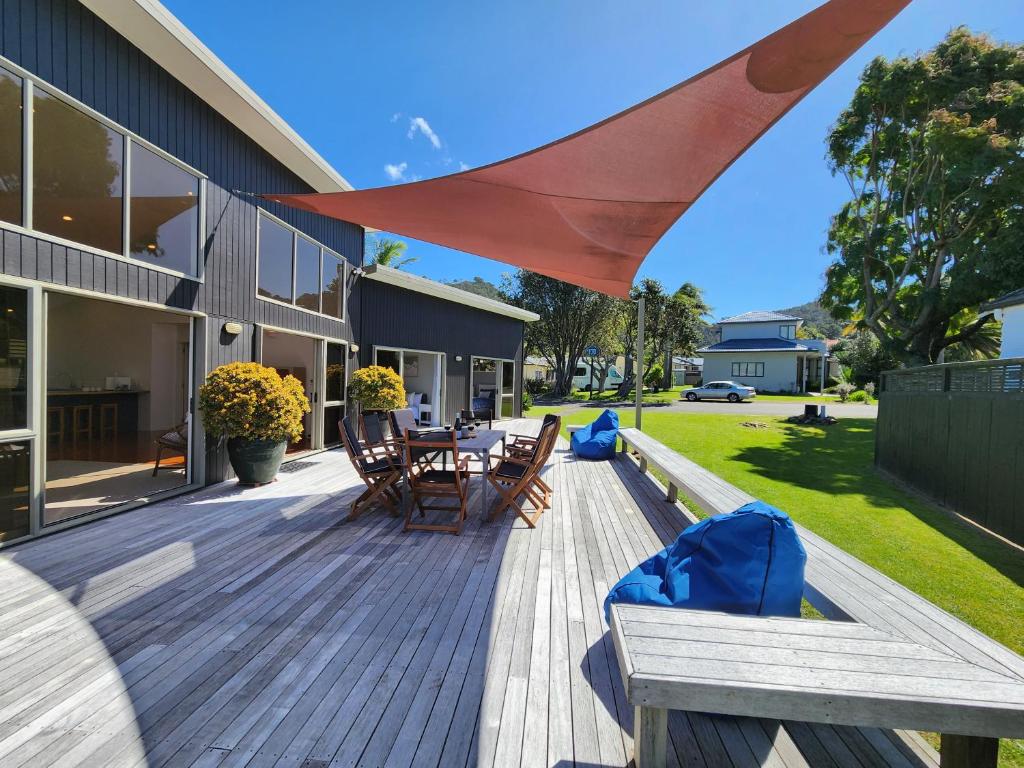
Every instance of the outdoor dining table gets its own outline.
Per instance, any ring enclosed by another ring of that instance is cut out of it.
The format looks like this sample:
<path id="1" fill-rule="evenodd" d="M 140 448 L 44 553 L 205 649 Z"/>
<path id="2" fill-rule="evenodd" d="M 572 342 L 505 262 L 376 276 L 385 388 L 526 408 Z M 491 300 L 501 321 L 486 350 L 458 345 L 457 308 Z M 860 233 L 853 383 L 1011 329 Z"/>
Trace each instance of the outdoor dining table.
<path id="1" fill-rule="evenodd" d="M 502 454 L 505 450 L 507 435 L 506 430 L 486 429 L 476 429 L 471 436 L 458 439 L 458 446 L 460 454 L 467 454 L 475 456 L 481 463 L 481 515 L 485 514 L 487 510 L 488 485 L 486 476 L 490 466 L 490 455 L 495 446 L 500 442 Z"/>

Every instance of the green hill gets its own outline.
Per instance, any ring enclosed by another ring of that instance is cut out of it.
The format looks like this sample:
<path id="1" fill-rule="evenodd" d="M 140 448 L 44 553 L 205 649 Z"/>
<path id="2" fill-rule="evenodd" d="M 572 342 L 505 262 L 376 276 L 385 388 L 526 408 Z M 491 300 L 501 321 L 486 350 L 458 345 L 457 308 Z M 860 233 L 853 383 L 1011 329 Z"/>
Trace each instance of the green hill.
<path id="1" fill-rule="evenodd" d="M 826 338 L 839 338 L 842 333 L 843 323 L 834 319 L 816 300 L 801 305 L 775 310 L 779 312 L 799 317 L 804 319 L 804 326 L 806 330 L 811 331 L 815 329 Z"/>

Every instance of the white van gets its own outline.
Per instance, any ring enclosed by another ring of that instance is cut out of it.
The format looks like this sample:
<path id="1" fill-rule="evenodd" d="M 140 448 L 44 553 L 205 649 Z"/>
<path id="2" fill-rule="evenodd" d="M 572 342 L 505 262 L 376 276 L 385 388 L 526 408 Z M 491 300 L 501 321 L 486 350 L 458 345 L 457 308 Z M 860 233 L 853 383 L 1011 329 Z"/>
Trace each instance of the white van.
<path id="1" fill-rule="evenodd" d="M 596 391 L 600 384 L 600 369 L 592 366 L 590 362 L 581 360 L 577 363 L 572 382 L 573 388 L 584 391 L 589 391 L 592 385 Z M 623 376 L 613 364 L 608 369 L 604 384 L 604 390 L 615 389 L 623 382 Z"/>

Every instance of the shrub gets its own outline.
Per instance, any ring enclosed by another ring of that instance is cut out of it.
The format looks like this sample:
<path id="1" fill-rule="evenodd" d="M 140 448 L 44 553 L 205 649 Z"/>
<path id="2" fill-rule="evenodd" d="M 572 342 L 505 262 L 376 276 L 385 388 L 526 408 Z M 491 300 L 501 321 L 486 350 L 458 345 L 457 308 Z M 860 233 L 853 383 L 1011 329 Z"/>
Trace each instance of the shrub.
<path id="1" fill-rule="evenodd" d="M 549 388 L 547 382 L 543 380 L 531 379 L 526 379 L 524 382 L 524 390 L 534 396 L 535 396 L 545 393 Z"/>
<path id="2" fill-rule="evenodd" d="M 375 365 L 356 370 L 351 376 L 348 389 L 349 396 L 357 402 L 363 410 L 380 411 L 405 408 L 407 404 L 406 394 L 401 377 L 389 367 Z"/>
<path id="3" fill-rule="evenodd" d="M 644 379 L 643 384 L 656 392 L 660 390 L 664 377 L 664 371 L 661 363 L 656 363 L 644 372 Z"/>
<path id="4" fill-rule="evenodd" d="M 230 363 L 219 367 L 210 372 L 200 390 L 200 406 L 205 428 L 211 435 L 280 442 L 284 440 L 298 441 L 303 434 L 302 416 L 311 410 L 302 385 L 295 377 L 288 375 L 283 378 L 272 368 L 255 363 Z"/>
<path id="5" fill-rule="evenodd" d="M 522 393 L 522 411 L 525 412 L 531 408 L 533 404 L 533 399 L 530 393 L 524 389 Z"/>
<path id="6" fill-rule="evenodd" d="M 849 402 L 866 403 L 871 402 L 871 398 L 865 390 L 858 390 L 851 393 L 848 398 Z"/>
<path id="7" fill-rule="evenodd" d="M 874 382 L 868 382 L 864 385 L 863 389 L 870 399 L 874 399 L 875 395 L 876 388 Z"/>
<path id="8" fill-rule="evenodd" d="M 854 389 L 853 385 L 847 382 L 842 382 L 835 387 L 835 391 L 841 402 L 847 402 Z"/>

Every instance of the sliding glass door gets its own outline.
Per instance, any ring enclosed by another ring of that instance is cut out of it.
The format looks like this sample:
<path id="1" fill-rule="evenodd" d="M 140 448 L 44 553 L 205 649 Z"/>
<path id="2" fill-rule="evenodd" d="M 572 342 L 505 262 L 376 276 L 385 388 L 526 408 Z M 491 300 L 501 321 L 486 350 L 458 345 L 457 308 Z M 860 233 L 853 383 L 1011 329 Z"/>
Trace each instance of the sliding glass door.
<path id="1" fill-rule="evenodd" d="M 30 352 L 32 347 L 29 291 L 22 288 L 0 286 L 0 543 L 30 535 L 32 515 L 31 468 L 37 445 L 30 403 Z"/>
<path id="2" fill-rule="evenodd" d="M 347 379 L 346 374 L 347 349 L 345 344 L 327 341 L 325 345 L 325 381 L 322 408 L 322 422 L 323 446 L 328 447 L 341 443 L 339 424 L 345 413 Z"/>
<path id="3" fill-rule="evenodd" d="M 402 378 L 407 397 L 408 407 L 412 409 L 417 422 L 423 425 L 440 426 L 443 420 L 444 365 L 445 361 L 443 353 L 428 351 L 380 347 L 374 347 L 374 364 L 393 369 Z"/>
<path id="4" fill-rule="evenodd" d="M 471 406 L 474 411 L 489 410 L 495 418 L 511 418 L 515 415 L 514 398 L 515 364 L 513 360 L 479 357 L 473 357 L 471 366 L 470 389 Z"/>

